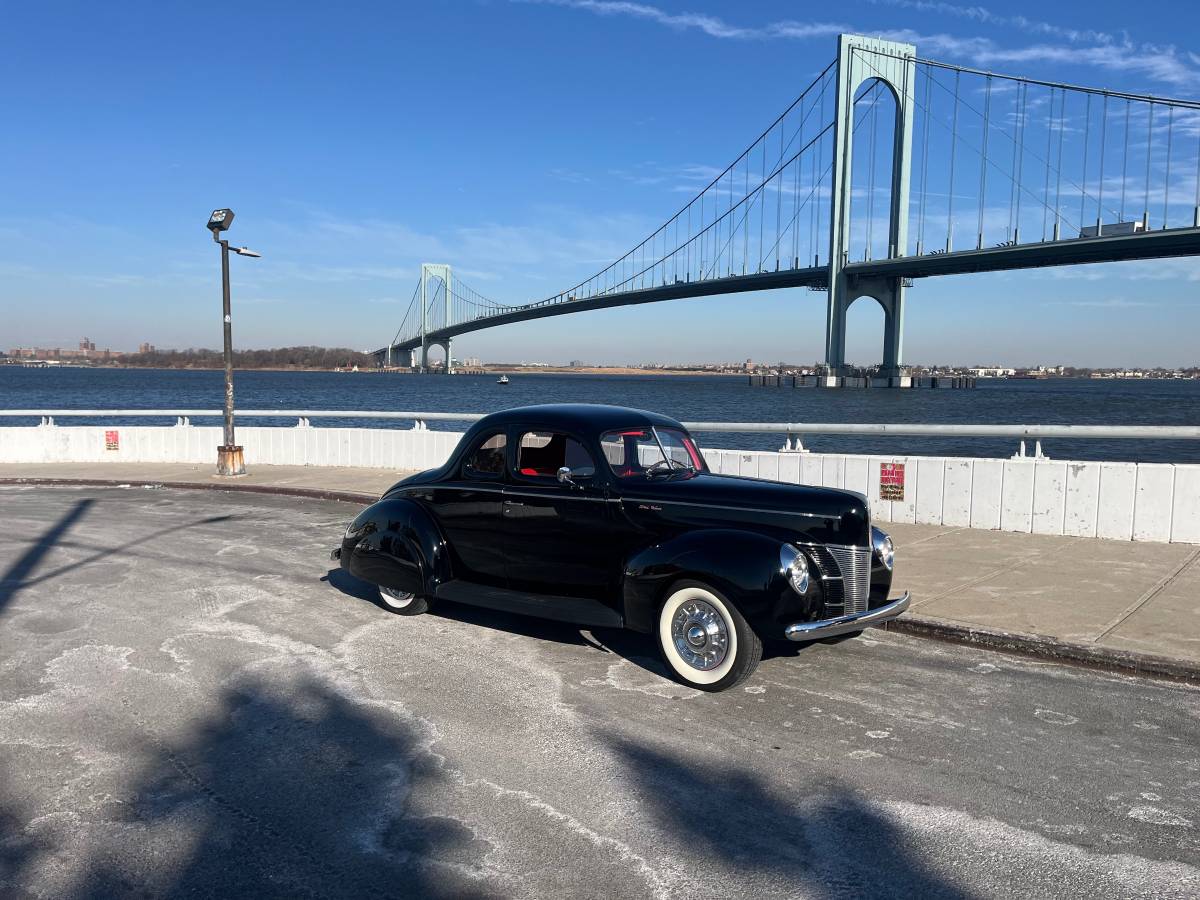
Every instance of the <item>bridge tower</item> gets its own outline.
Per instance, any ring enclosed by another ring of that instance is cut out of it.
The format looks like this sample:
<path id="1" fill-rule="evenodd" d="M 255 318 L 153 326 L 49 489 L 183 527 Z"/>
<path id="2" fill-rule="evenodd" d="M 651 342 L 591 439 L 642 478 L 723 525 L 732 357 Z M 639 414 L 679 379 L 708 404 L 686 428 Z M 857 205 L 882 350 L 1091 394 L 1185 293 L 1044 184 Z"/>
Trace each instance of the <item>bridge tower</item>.
<path id="1" fill-rule="evenodd" d="M 441 346 L 445 352 L 445 361 L 444 374 L 452 374 L 451 338 L 447 338 L 443 341 L 431 343 L 428 338 L 430 327 L 430 314 L 436 298 L 437 291 L 435 286 L 431 287 L 431 282 L 441 281 L 444 285 L 443 302 L 443 320 L 439 327 L 447 327 L 453 324 L 453 283 L 451 267 L 447 264 L 435 264 L 423 263 L 421 267 L 420 297 L 421 303 L 421 316 L 420 335 L 421 339 L 420 360 L 420 368 L 422 372 L 429 372 L 429 350 L 431 346 Z"/>
<path id="2" fill-rule="evenodd" d="M 849 307 L 859 297 L 871 297 L 883 307 L 885 315 L 883 364 L 885 376 L 898 376 L 903 354 L 903 322 L 905 289 L 900 278 L 882 277 L 860 280 L 844 274 L 850 239 L 850 209 L 855 95 L 864 83 L 880 80 L 890 91 L 896 105 L 887 254 L 892 258 L 906 254 L 916 74 L 916 46 L 855 35 L 840 35 L 838 48 L 831 203 L 831 224 L 828 287 L 826 365 L 830 375 L 841 375 L 845 369 L 846 318 Z"/>

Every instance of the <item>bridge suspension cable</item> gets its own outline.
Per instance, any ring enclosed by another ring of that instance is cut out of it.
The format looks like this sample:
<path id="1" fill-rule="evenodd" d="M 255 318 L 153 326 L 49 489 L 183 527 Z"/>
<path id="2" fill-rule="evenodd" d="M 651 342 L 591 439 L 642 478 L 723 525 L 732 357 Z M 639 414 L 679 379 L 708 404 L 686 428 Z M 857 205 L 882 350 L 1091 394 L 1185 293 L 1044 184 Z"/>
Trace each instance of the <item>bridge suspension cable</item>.
<path id="1" fill-rule="evenodd" d="M 1053 214 L 1056 227 L 1053 240 L 1111 233 L 1113 229 L 1143 231 L 1158 228 L 1195 227 L 1200 224 L 1200 101 L 1179 100 L 1023 78 L 920 59 L 916 62 L 925 80 L 926 92 L 916 92 L 915 105 L 923 118 L 922 131 L 933 121 L 950 135 L 949 157 L 951 176 L 947 193 L 947 248 L 953 248 L 957 228 L 954 218 L 956 156 L 958 145 L 981 155 L 975 249 L 983 249 L 989 241 L 987 222 L 997 210 L 994 195 L 989 193 L 988 172 L 998 172 L 1007 189 L 1005 240 L 1001 244 L 1022 244 L 1023 198 L 1032 199 L 1041 209 L 1044 223 Z M 1191 186 L 1176 178 L 1178 162 L 1175 136 L 1181 120 L 1196 137 L 1196 182 Z M 1012 85 L 1014 96 L 1009 128 L 997 126 L 991 111 L 996 84 Z M 1144 199 L 1141 220 L 1130 223 L 1124 219 L 1138 161 L 1144 171 L 1142 192 Z M 1034 108 L 1047 105 L 1044 155 L 1030 140 Z M 1162 171 L 1161 216 L 1152 218 L 1151 173 L 1158 168 Z M 989 154 L 989 140 L 995 132 L 1012 152 L 1007 167 Z M 1062 214 L 1063 187 L 1079 196 L 1080 212 L 1076 222 Z M 984 96 L 982 110 L 969 99 L 970 88 L 963 90 L 963 76 L 977 76 Z M 1026 182 L 1026 161 L 1045 167 L 1041 192 Z M 929 86 L 935 87 L 953 106 L 949 124 L 938 112 Z M 1167 109 L 1165 148 L 1156 143 L 1155 118 L 1161 106 Z M 924 251 L 923 231 L 929 208 L 918 205 L 917 253 Z M 1076 169 L 1066 165 L 1072 140 L 1081 135 L 1077 151 L 1082 160 Z M 1110 148 L 1121 155 L 1121 177 L 1109 172 Z M 959 109 L 974 115 L 980 124 L 974 130 L 964 126 Z M 1133 140 L 1134 128 L 1146 127 L 1144 147 Z M 953 87 L 933 73 L 937 70 L 954 73 Z M 1126 105 L 1117 118 L 1110 109 L 1113 99 Z M 930 190 L 927 178 L 922 177 L 921 196 L 927 200 Z M 931 151 L 924 136 L 922 172 Z M 1096 150 L 1099 171 L 1091 172 L 1091 151 Z M 1082 95 L 1081 109 L 1071 109 L 1071 98 Z M 1092 98 L 1101 98 L 1099 115 L 1092 108 Z M 977 145 L 970 143 L 967 130 L 978 134 Z M 1196 198 L 1179 196 L 1188 186 Z M 1060 234 L 1060 225 L 1067 224 L 1071 233 Z M 1096 209 L 1089 225 L 1088 206 Z M 1113 148 L 1115 131 L 1121 144 Z M 1054 176 L 1053 196 L 1048 181 Z"/>
<path id="2" fill-rule="evenodd" d="M 908 46 L 846 35 L 839 45 L 842 58 L 823 69 L 789 106 L 727 167 L 707 173 L 697 194 L 632 249 L 568 290 L 526 304 L 500 303 L 450 275 L 449 266 L 428 264 L 392 345 L 421 346 L 481 327 L 583 309 L 711 293 L 803 285 L 818 289 L 836 287 L 829 302 L 848 304 L 843 270 L 854 278 L 904 279 L 935 274 L 1187 254 L 1190 236 L 1170 234 L 1149 240 L 1144 251 L 1069 249 L 1068 240 L 1200 228 L 1200 101 L 1174 99 L 1007 75 L 920 58 Z M 983 259 L 980 252 L 1021 247 L 1021 255 Z M 841 364 L 832 340 L 826 343 L 831 366 Z M 919 174 L 919 189 L 910 200 L 910 172 Z M 836 336 L 841 325 L 832 312 L 828 332 Z M 895 286 L 896 310 L 904 297 Z"/>

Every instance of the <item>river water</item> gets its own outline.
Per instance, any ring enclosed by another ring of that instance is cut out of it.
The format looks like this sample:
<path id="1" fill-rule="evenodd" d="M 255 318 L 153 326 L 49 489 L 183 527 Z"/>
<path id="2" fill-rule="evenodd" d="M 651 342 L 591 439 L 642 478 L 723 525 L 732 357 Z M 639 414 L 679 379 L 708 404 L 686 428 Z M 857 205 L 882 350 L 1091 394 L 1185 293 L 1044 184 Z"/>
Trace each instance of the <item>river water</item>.
<path id="1" fill-rule="evenodd" d="M 242 409 L 403 410 L 485 413 L 522 404 L 557 402 L 611 403 L 655 410 L 683 420 L 775 422 L 1200 425 L 1200 380 L 1158 381 L 1059 379 L 1021 381 L 983 380 L 975 390 L 829 390 L 749 385 L 744 376 L 703 376 L 515 374 L 508 385 L 497 385 L 495 376 L 426 376 L 362 373 L 244 371 L 235 374 L 236 402 Z M 30 369 L 0 366 L 0 409 L 220 408 L 223 399 L 222 372 L 131 369 Z M 810 450 L 834 452 L 1006 457 L 1017 451 L 1016 439 L 812 436 L 803 439 Z M 1051 441 L 1042 445 L 1052 458 L 1190 463 L 1200 463 L 1200 441 Z M 783 438 L 775 434 L 699 434 L 703 445 L 744 449 L 778 449 Z M 394 420 L 319 419 L 314 426 L 409 427 Z M 170 424 L 173 419 L 71 419 L 59 419 L 57 424 Z M 243 424 L 295 424 L 294 420 L 241 420 Z M 3 418 L 0 425 L 36 424 L 37 420 Z M 463 425 L 440 421 L 430 427 L 461 430 Z M 217 421 L 193 419 L 195 425 Z"/>

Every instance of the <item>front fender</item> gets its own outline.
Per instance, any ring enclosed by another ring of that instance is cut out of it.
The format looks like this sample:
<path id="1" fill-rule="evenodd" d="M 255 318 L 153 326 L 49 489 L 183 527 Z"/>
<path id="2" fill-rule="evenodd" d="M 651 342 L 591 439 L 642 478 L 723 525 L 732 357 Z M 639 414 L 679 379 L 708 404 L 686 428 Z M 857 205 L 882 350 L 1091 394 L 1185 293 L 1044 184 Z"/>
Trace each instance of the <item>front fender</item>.
<path id="1" fill-rule="evenodd" d="M 449 556 L 444 538 L 429 512 L 415 501 L 403 498 L 382 499 L 363 510 L 350 525 L 344 538 L 340 557 L 342 566 L 355 576 L 371 583 L 423 595 L 432 595 L 438 584 L 450 579 Z"/>
<path id="2" fill-rule="evenodd" d="M 657 627 L 658 614 L 671 585 L 683 578 L 699 580 L 717 589 L 733 602 L 759 636 L 765 639 L 783 638 L 783 626 L 796 621 L 810 621 L 819 617 L 823 602 L 818 585 L 806 596 L 799 595 L 792 589 L 779 561 L 782 540 L 762 534 L 734 529 L 707 529 L 688 532 L 639 552 L 629 559 L 624 569 L 623 600 L 626 626 L 634 630 L 649 632 Z"/>

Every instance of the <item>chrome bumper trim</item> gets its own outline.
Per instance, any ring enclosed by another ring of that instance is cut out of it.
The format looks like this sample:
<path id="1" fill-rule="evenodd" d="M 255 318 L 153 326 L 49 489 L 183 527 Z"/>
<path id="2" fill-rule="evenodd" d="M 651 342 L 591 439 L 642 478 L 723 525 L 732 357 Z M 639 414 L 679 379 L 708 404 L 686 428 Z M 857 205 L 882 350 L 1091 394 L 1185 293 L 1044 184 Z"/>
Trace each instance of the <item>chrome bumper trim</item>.
<path id="1" fill-rule="evenodd" d="M 856 631 L 891 620 L 901 614 L 908 608 L 910 601 L 910 592 L 905 592 L 902 596 L 881 607 L 861 613 L 846 615 L 832 619 L 803 623 L 797 623 L 786 626 L 784 630 L 785 636 L 791 641 L 809 641 Z"/>

